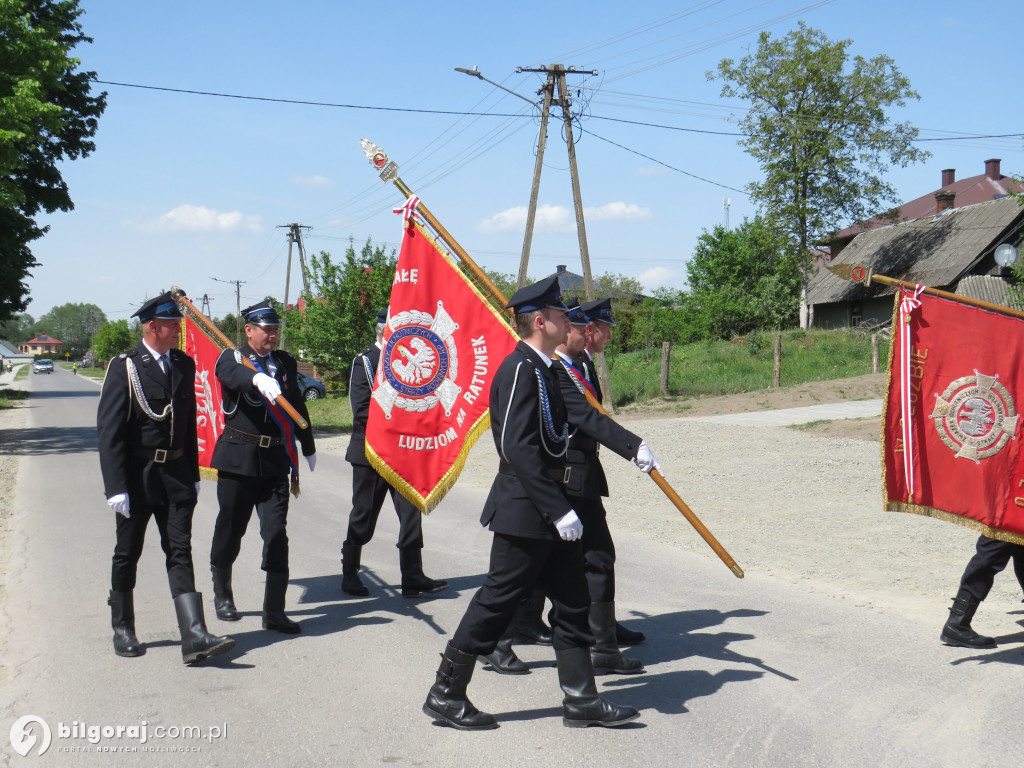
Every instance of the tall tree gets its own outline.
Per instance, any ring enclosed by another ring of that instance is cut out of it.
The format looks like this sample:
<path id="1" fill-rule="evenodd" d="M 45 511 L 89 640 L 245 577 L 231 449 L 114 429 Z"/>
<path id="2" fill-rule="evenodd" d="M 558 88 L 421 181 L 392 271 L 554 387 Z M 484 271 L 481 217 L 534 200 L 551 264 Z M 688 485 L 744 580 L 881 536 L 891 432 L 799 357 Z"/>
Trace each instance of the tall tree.
<path id="1" fill-rule="evenodd" d="M 311 256 L 309 274 L 312 296 L 305 296 L 305 311 L 289 310 L 287 314 L 287 331 L 288 347 L 316 365 L 347 377 L 354 355 L 374 342 L 375 312 L 388 305 L 394 279 L 397 253 L 393 248 L 389 254 L 383 246 L 375 246 L 369 238 L 358 253 L 351 241 L 340 263 L 335 263 L 327 251 Z"/>
<path id="2" fill-rule="evenodd" d="M 63 349 L 73 357 L 79 357 L 90 348 L 93 337 L 101 326 L 107 322 L 105 314 L 98 306 L 88 303 L 68 303 L 53 308 L 42 316 L 34 326 L 38 333 L 45 333 L 63 342 Z"/>
<path id="3" fill-rule="evenodd" d="M 785 235 L 760 216 L 752 220 L 745 218 L 739 227 L 728 230 L 721 226 L 702 231 L 687 269 L 690 290 L 689 305 L 697 311 L 694 318 L 702 338 L 726 338 L 757 329 L 781 329 L 794 323 L 798 314 L 800 283 L 798 260 Z"/>
<path id="4" fill-rule="evenodd" d="M 34 218 L 41 212 L 70 211 L 74 206 L 58 167 L 59 162 L 89 155 L 96 147 L 91 140 L 107 101 L 105 92 L 93 97 L 90 84 L 96 73 L 79 71 L 80 60 L 70 55 L 75 46 L 92 40 L 84 35 L 78 19 L 82 13 L 77 0 L 1 0 L 0 5 L 0 191 L 0 322 L 25 309 L 29 300 L 25 278 L 37 263 L 28 245 L 46 233 L 48 227 L 39 227 Z"/>
<path id="5" fill-rule="evenodd" d="M 903 167 L 931 156 L 913 145 L 919 131 L 908 123 L 893 123 L 889 111 L 919 97 L 888 56 L 880 55 L 869 60 L 847 53 L 851 40 L 830 41 L 820 30 L 810 29 L 803 23 L 779 40 L 762 31 L 757 50 L 737 63 L 730 59 L 721 61 L 716 72 L 707 72 L 708 80 L 723 79 L 722 97 L 737 97 L 750 102 L 749 110 L 739 123 L 745 136 L 738 142 L 759 162 L 765 178 L 748 185 L 753 199 L 791 236 L 798 249 L 801 277 L 801 328 L 813 325 L 813 317 L 806 307 L 806 289 L 811 262 L 811 250 L 843 225 L 865 219 L 897 200 L 895 188 L 882 177 L 891 164 Z"/>
<path id="6" fill-rule="evenodd" d="M 104 367 L 112 357 L 133 348 L 141 337 L 141 327 L 130 328 L 127 320 L 122 319 L 117 321 L 105 323 L 97 331 L 93 339 L 92 347 L 97 365 Z"/>

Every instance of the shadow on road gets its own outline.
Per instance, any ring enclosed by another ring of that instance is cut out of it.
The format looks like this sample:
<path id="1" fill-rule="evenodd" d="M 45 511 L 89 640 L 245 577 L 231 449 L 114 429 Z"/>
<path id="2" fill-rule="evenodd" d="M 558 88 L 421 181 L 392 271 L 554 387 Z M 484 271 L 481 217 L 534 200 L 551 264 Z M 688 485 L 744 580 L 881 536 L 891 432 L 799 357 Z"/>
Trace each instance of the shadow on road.
<path id="1" fill-rule="evenodd" d="M 56 455 L 97 451 L 96 427 L 91 426 L 85 427 L 43 427 L 0 430 L 0 454 L 15 455 Z"/>
<path id="2" fill-rule="evenodd" d="M 73 391 L 58 390 L 32 391 L 30 397 L 31 400 L 40 399 L 77 398 L 94 398 L 98 399 L 100 393 L 97 388 L 95 391 L 91 390 L 71 390 Z"/>

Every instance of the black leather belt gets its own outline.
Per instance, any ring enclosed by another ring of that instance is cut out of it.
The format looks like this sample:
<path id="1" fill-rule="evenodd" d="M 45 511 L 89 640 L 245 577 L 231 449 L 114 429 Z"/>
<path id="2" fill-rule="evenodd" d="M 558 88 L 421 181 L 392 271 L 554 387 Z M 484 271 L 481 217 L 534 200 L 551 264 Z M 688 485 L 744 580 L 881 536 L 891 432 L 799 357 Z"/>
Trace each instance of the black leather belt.
<path id="1" fill-rule="evenodd" d="M 564 485 L 568 483 L 571 475 L 571 467 L 567 466 L 562 468 L 558 468 L 546 467 L 542 469 L 544 473 L 557 482 Z M 516 474 L 511 464 L 501 461 L 499 464 L 499 473 L 510 474 L 512 475 Z"/>
<path id="2" fill-rule="evenodd" d="M 156 463 L 161 464 L 182 458 L 185 453 L 183 449 L 172 450 L 162 449 L 142 449 L 139 453 L 142 457 L 148 460 L 152 460 Z"/>
<path id="3" fill-rule="evenodd" d="M 261 448 L 267 448 L 282 445 L 282 438 L 266 435 L 248 433 L 230 426 L 225 427 L 225 434 L 242 442 L 259 446 Z"/>

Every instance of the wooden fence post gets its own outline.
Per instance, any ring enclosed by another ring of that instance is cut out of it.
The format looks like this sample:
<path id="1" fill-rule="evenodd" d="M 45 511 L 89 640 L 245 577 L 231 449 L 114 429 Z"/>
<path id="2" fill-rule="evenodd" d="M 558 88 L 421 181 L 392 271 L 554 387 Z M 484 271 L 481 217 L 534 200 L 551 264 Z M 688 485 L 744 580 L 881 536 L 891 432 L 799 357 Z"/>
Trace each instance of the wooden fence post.
<path id="1" fill-rule="evenodd" d="M 872 373 L 876 374 L 879 373 L 879 336 L 877 332 L 872 335 Z"/>
<path id="2" fill-rule="evenodd" d="M 665 341 L 662 345 L 662 358 L 661 363 L 660 386 L 661 394 L 664 398 L 668 396 L 669 369 L 671 348 L 671 342 Z"/>
<path id="3" fill-rule="evenodd" d="M 777 334 L 774 338 L 774 355 L 773 376 L 772 385 L 774 389 L 779 389 L 781 380 L 781 367 L 782 345 L 782 338 L 781 334 Z"/>

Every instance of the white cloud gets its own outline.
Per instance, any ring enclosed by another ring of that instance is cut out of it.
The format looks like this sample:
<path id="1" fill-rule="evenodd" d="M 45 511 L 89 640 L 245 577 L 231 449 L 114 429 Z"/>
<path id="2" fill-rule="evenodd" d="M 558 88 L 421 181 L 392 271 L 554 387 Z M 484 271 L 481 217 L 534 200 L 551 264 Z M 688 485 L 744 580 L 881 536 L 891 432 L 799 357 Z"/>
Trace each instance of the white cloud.
<path id="1" fill-rule="evenodd" d="M 653 166 L 647 166 L 639 168 L 636 170 L 635 174 L 639 176 L 653 176 L 668 175 L 672 172 L 668 168 L 658 165 Z"/>
<path id="2" fill-rule="evenodd" d="M 142 228 L 158 232 L 182 231 L 199 232 L 219 232 L 228 233 L 242 231 L 257 233 L 262 231 L 260 217 L 252 215 L 245 215 L 238 211 L 220 212 L 206 207 L 186 204 L 177 207 L 153 220 L 141 223 Z M 124 224 L 131 226 L 131 222 L 125 220 Z"/>
<path id="3" fill-rule="evenodd" d="M 291 183 L 302 186 L 313 187 L 331 187 L 335 185 L 333 181 L 326 177 L 316 175 L 311 177 L 306 177 L 296 176 L 291 179 Z"/>
<path id="4" fill-rule="evenodd" d="M 596 208 L 584 208 L 584 213 L 587 220 L 645 220 L 651 218 L 651 211 L 646 208 L 642 208 L 634 204 L 628 204 L 621 202 L 612 202 Z"/>
<path id="5" fill-rule="evenodd" d="M 535 230 L 542 232 L 572 232 L 576 230 L 575 213 L 565 206 L 549 205 L 538 205 L 535 221 Z M 638 220 L 651 218 L 651 213 L 649 209 L 621 202 L 615 202 L 596 207 L 584 207 L 585 221 Z M 525 228 L 527 213 L 526 206 L 515 206 L 499 213 L 477 225 L 478 231 L 491 232 Z"/>
<path id="6" fill-rule="evenodd" d="M 669 285 L 676 276 L 677 272 L 667 267 L 662 266 L 649 269 L 638 275 L 636 279 L 643 285 L 645 291 L 651 291 L 656 288 L 665 285 Z"/>

